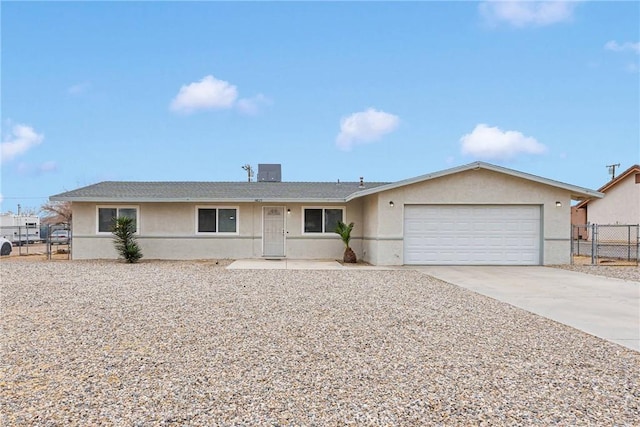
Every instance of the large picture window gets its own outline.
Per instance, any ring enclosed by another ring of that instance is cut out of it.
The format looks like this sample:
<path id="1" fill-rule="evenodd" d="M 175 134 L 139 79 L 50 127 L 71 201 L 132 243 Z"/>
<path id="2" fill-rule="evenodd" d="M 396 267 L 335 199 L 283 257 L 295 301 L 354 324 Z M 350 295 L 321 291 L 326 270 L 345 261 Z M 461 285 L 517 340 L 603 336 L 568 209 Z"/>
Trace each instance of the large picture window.
<path id="1" fill-rule="evenodd" d="M 237 208 L 203 207 L 197 207 L 197 220 L 196 229 L 198 233 L 237 233 Z"/>
<path id="2" fill-rule="evenodd" d="M 112 233 L 115 219 L 123 217 L 132 218 L 137 232 L 138 232 L 138 208 L 131 206 L 115 207 L 117 206 L 98 206 L 97 211 L 97 233 Z"/>
<path id="3" fill-rule="evenodd" d="M 304 208 L 304 233 L 333 233 L 336 228 L 339 221 L 343 221 L 344 213 L 344 208 Z"/>

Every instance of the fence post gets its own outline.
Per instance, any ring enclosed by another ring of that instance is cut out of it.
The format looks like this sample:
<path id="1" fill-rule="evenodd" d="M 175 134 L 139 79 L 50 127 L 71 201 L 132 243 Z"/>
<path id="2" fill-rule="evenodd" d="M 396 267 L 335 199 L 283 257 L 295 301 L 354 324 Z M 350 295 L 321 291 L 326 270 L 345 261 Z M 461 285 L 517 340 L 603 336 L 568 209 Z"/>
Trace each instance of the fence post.
<path id="1" fill-rule="evenodd" d="M 52 259 L 50 238 L 51 230 L 50 231 L 51 225 L 47 223 L 46 228 L 46 238 L 45 243 L 46 241 L 46 246 L 47 260 L 51 260 Z"/>
<path id="2" fill-rule="evenodd" d="M 572 224 L 571 223 L 570 246 L 570 265 L 573 265 L 574 263 L 574 249 L 573 245 L 574 233 L 574 227 L 576 227 Z"/>
<path id="3" fill-rule="evenodd" d="M 591 265 L 595 265 L 596 263 L 596 250 L 597 246 L 596 242 L 597 238 L 596 231 L 596 224 L 592 224 L 591 227 L 592 228 L 591 233 L 592 246 L 591 251 Z"/>
<path id="4" fill-rule="evenodd" d="M 629 225 L 627 226 L 628 230 L 628 242 L 627 246 L 628 252 L 628 257 L 627 261 L 630 261 L 631 255 L 631 225 Z"/>

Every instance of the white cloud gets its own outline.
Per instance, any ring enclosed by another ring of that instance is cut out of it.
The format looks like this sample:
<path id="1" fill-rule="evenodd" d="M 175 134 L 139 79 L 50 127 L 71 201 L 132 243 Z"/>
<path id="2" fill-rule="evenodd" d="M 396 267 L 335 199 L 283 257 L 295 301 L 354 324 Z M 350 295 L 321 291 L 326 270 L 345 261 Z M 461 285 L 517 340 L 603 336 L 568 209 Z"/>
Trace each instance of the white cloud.
<path id="1" fill-rule="evenodd" d="M 379 139 L 384 135 L 393 131 L 399 126 L 399 118 L 395 115 L 369 108 L 365 111 L 354 113 L 349 116 L 341 119 L 340 132 L 336 139 L 336 145 L 341 149 L 347 151 L 351 149 L 353 145 L 367 143 L 375 141 Z"/>
<path id="2" fill-rule="evenodd" d="M 87 93 L 91 86 L 92 85 L 88 82 L 83 82 L 70 86 L 67 91 L 71 95 L 81 95 Z"/>
<path id="3" fill-rule="evenodd" d="M 507 159 L 512 158 L 519 154 L 541 154 L 547 151 L 547 147 L 539 142 L 534 138 L 525 136 L 521 133 L 517 131 L 503 131 L 497 127 L 490 127 L 485 124 L 478 124 L 471 133 L 463 136 L 460 140 L 462 144 L 461 153 L 475 156 L 479 158 L 492 159 Z"/>
<path id="4" fill-rule="evenodd" d="M 619 42 L 612 40 L 605 44 L 604 48 L 607 50 L 618 52 L 630 51 L 635 53 L 640 54 L 640 42 L 635 43 L 631 42 L 617 43 Z"/>
<path id="5" fill-rule="evenodd" d="M 44 138 L 44 134 L 38 134 L 32 127 L 20 124 L 13 126 L 11 135 L 6 139 L 8 140 L 1 142 L 0 159 L 2 163 L 7 162 L 29 150 L 31 148 L 41 143 Z"/>
<path id="6" fill-rule="evenodd" d="M 272 104 L 271 100 L 262 94 L 259 94 L 252 98 L 247 98 L 239 99 L 236 104 L 237 110 L 244 114 L 251 115 L 257 114 L 261 107 Z"/>
<path id="7" fill-rule="evenodd" d="M 506 23 L 514 27 L 543 26 L 572 20 L 574 10 L 579 2 L 575 1 L 501 1 L 491 0 L 483 2 L 479 6 L 480 12 L 489 24 L 496 25 L 502 22 Z"/>
<path id="8" fill-rule="evenodd" d="M 237 88 L 226 81 L 216 79 L 213 75 L 207 75 L 202 80 L 187 85 L 183 85 L 177 95 L 172 101 L 170 106 L 171 110 L 178 112 L 189 113 L 199 110 L 210 109 L 223 109 L 232 108 L 238 96 Z"/>

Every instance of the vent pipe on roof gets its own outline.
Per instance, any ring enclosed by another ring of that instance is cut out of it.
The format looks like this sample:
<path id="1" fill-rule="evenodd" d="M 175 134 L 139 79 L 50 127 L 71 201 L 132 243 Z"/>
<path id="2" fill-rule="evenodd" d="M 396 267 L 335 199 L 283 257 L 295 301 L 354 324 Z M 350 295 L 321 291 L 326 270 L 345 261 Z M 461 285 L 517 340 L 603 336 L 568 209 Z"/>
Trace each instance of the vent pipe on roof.
<path id="1" fill-rule="evenodd" d="M 365 187 L 364 183 L 364 179 L 365 178 L 361 177 L 360 178 L 359 188 L 363 188 Z"/>

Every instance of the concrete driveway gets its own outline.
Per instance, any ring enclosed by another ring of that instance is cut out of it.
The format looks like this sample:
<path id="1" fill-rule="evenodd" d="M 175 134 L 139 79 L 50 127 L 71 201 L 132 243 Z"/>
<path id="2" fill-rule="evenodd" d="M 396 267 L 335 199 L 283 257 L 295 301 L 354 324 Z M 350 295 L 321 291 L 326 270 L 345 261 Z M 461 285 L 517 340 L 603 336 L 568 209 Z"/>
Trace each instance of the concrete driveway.
<path id="1" fill-rule="evenodd" d="M 417 269 L 439 279 L 465 288 L 573 327 L 640 352 L 640 283 L 545 267 L 436 266 L 424 266 Z"/>

